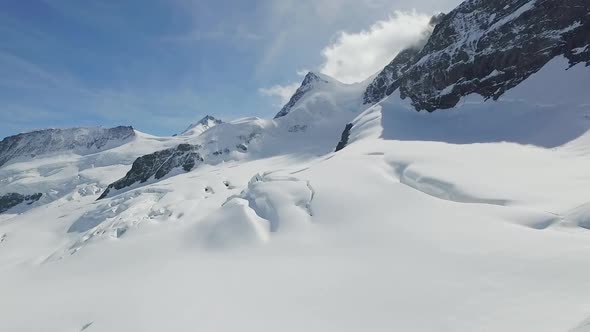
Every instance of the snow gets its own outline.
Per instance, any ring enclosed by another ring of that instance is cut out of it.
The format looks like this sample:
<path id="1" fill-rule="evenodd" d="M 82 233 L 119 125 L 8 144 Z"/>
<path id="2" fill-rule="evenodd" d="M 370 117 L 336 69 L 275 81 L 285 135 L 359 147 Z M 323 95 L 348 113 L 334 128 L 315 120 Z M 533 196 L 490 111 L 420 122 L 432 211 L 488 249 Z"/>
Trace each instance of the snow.
<path id="1" fill-rule="evenodd" d="M 398 91 L 394 92 L 390 97 L 369 109 L 355 120 L 364 129 L 357 131 L 359 135 L 366 135 L 370 132 L 383 138 L 409 141 L 416 140 L 438 141 L 459 144 L 499 142 L 504 141 L 550 148 L 554 148 L 568 143 L 573 145 L 576 139 L 582 139 L 590 127 L 589 110 L 590 98 L 586 90 L 590 83 L 590 69 L 582 64 L 569 68 L 568 60 L 562 57 L 557 57 L 523 83 L 505 93 L 498 101 L 484 101 L 482 97 L 474 94 L 463 98 L 455 108 L 431 113 L 413 111 L 409 99 L 400 100 Z M 557 82 L 548 88 L 546 82 Z M 354 128 L 351 137 L 352 142 L 356 134 Z M 589 147 L 587 144 L 581 144 L 579 148 Z"/>
<path id="2" fill-rule="evenodd" d="M 499 20 L 489 27 L 487 31 L 492 31 L 507 24 L 509 22 L 514 20 L 518 18 L 524 13 L 534 8 L 536 4 L 536 0 L 529 0 L 529 1 L 525 3 L 517 9 Z"/>
<path id="3" fill-rule="evenodd" d="M 395 331 L 587 331 L 590 308 L 590 231 L 590 144 L 587 88 L 590 68 L 579 65 L 569 68 L 565 59 L 557 58 L 496 102 L 473 95 L 464 98 L 456 109 L 418 114 L 397 92 L 367 110 L 360 109 L 363 85 L 346 85 L 331 81 L 303 97 L 287 115 L 276 120 L 247 118 L 216 125 L 196 136 L 156 137 L 141 133 L 125 144 L 91 154 L 66 152 L 3 165 L 0 169 L 1 192 L 28 190 L 54 194 L 40 205 L 18 213 L 0 214 L 0 330 L 13 331 Z M 190 172 L 178 172 L 96 201 L 101 189 L 125 174 L 136 157 L 183 143 L 202 144 L 206 161 Z M 333 152 L 346 123 L 354 123 L 347 148 Z M 237 151 L 236 144 L 245 144 L 247 151 Z M 234 150 L 218 155 L 212 153 L 229 148 Z"/>
<path id="4" fill-rule="evenodd" d="M 0 165 L 17 161 L 27 161 L 35 158 L 40 155 L 46 155 L 66 152 L 70 152 L 82 155 L 90 154 L 105 150 L 122 145 L 132 140 L 135 135 L 135 131 L 130 127 L 117 127 L 108 129 L 100 127 L 93 127 L 89 128 L 49 129 L 20 134 L 6 138 L 0 142 Z"/>
<path id="5" fill-rule="evenodd" d="M 197 136 L 201 134 L 207 130 L 223 122 L 211 116 L 207 115 L 196 123 L 192 124 L 184 131 L 179 135 L 184 136 Z"/>

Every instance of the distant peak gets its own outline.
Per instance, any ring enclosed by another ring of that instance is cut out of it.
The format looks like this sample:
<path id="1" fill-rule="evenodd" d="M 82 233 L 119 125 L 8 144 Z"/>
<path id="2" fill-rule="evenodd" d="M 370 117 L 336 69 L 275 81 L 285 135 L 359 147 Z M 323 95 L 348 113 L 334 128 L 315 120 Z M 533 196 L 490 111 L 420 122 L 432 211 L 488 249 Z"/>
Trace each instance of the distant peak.
<path id="1" fill-rule="evenodd" d="M 18 134 L 6 137 L 7 138 L 28 135 L 45 134 L 49 133 L 58 134 L 66 134 L 64 133 L 87 131 L 87 132 L 100 131 L 132 131 L 135 129 L 131 126 L 126 126 L 120 125 L 122 126 L 118 126 L 110 128 L 106 128 L 101 126 L 87 127 L 78 127 L 56 128 L 48 128 L 34 129 L 29 131 L 25 131 Z"/>
<path id="2" fill-rule="evenodd" d="M 104 150 L 124 144 L 137 135 L 132 126 L 119 126 L 114 128 L 92 127 L 84 127 L 57 129 L 46 129 L 38 130 L 7 137 L 0 141 L 0 166 L 13 159 L 33 158 L 39 155 L 68 151 L 74 152 L 82 155 Z"/>
<path id="3" fill-rule="evenodd" d="M 216 123 L 214 124 L 218 124 L 222 123 L 222 121 L 210 115 L 207 115 L 202 118 L 202 119 L 197 122 L 199 124 L 207 125 L 210 121 Z"/>
<path id="4" fill-rule="evenodd" d="M 314 89 L 317 85 L 319 83 L 327 84 L 335 81 L 335 79 L 323 74 L 312 72 L 308 72 L 305 77 L 301 85 L 296 91 L 287 103 L 283 107 L 280 112 L 275 115 L 275 119 L 282 117 L 288 114 L 290 111 L 303 96 L 308 92 Z"/>
<path id="5" fill-rule="evenodd" d="M 334 79 L 326 75 L 320 73 L 312 72 L 308 72 L 305 77 L 301 85 L 302 86 L 306 86 L 311 84 L 315 82 L 319 82 L 328 83 L 334 80 Z"/>
<path id="6" fill-rule="evenodd" d="M 224 122 L 210 115 L 207 115 L 197 122 L 190 125 L 180 135 L 198 135 L 202 133 L 208 129 Z"/>

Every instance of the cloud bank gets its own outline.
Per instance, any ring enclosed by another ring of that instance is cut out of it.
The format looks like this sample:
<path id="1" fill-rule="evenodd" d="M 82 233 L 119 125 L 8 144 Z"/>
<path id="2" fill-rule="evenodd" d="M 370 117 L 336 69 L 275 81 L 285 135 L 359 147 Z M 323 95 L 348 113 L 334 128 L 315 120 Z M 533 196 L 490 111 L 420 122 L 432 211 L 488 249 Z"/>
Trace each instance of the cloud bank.
<path id="1" fill-rule="evenodd" d="M 319 71 L 346 83 L 352 83 L 361 81 L 378 72 L 396 56 L 398 52 L 423 40 L 425 34 L 430 28 L 429 23 L 431 16 L 422 13 L 397 11 L 386 20 L 378 21 L 371 25 L 368 30 L 364 30 L 357 33 L 340 32 L 334 42 L 323 49 L 322 54 L 324 61 Z"/>

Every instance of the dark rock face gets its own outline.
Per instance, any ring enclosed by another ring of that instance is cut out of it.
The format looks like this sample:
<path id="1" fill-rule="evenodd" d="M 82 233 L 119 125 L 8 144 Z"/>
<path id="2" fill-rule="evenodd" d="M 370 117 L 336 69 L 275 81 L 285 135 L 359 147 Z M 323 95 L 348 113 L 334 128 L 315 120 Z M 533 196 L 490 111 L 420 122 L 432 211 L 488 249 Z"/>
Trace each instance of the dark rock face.
<path id="1" fill-rule="evenodd" d="M 350 123 L 346 125 L 341 137 L 341 139 L 337 145 L 335 152 L 337 152 L 345 148 L 348 143 L 350 134 L 351 129 L 352 131 L 353 125 L 354 124 Z"/>
<path id="2" fill-rule="evenodd" d="M 363 100 L 364 104 L 372 104 L 378 102 L 398 89 L 401 82 L 401 78 L 407 69 L 411 66 L 419 52 L 419 50 L 410 48 L 412 49 L 407 49 L 400 52 L 389 65 L 384 68 L 367 88 L 363 96 Z"/>
<path id="3" fill-rule="evenodd" d="M 210 115 L 207 115 L 201 119 L 198 123 L 199 124 L 207 125 L 210 121 L 216 124 L 221 124 L 222 122 L 222 120 L 217 119 L 214 117 Z"/>
<path id="4" fill-rule="evenodd" d="M 247 152 L 248 149 L 246 145 L 244 144 L 237 144 L 236 147 L 237 151 L 244 153 Z"/>
<path id="5" fill-rule="evenodd" d="M 429 23 L 430 27 L 424 33 L 423 39 L 416 42 L 416 44 L 409 48 L 401 51 L 375 78 L 368 86 L 363 96 L 363 104 L 373 104 L 388 96 L 400 87 L 401 79 L 403 75 L 416 61 L 421 49 L 426 43 L 436 25 L 442 22 L 446 15 L 441 13 L 432 17 Z"/>
<path id="6" fill-rule="evenodd" d="M 0 196 L 0 213 L 6 212 L 8 210 L 20 204 L 25 202 L 29 205 L 37 201 L 42 197 L 42 193 L 38 193 L 30 195 L 24 195 L 16 193 L 7 193 L 7 194 Z"/>
<path id="7" fill-rule="evenodd" d="M 418 52 L 406 51 L 399 54 L 378 76 L 365 92 L 364 99 L 365 104 L 375 103 L 398 89 L 402 98 L 409 97 L 417 110 L 431 111 L 454 107 L 463 96 L 476 93 L 486 98 L 496 99 L 540 69 L 555 56 L 564 55 L 572 65 L 583 62 L 590 64 L 590 0 L 467 0 L 439 21 L 425 46 Z"/>
<path id="8" fill-rule="evenodd" d="M 199 163 L 204 161 L 198 151 L 202 148 L 200 145 L 181 144 L 176 147 L 159 151 L 137 158 L 134 162 L 130 171 L 121 179 L 109 185 L 98 199 L 102 199 L 108 196 L 109 192 L 113 189 L 118 190 L 128 187 L 138 182 L 141 183 L 145 182 L 152 177 L 156 179 L 160 179 L 170 173 L 173 169 L 181 167 L 186 172 L 190 171 Z"/>
<path id="9" fill-rule="evenodd" d="M 113 128 L 82 128 L 60 129 L 49 129 L 20 134 L 4 138 L 0 143 L 0 166 L 15 158 L 29 157 L 32 158 L 39 155 L 63 151 L 73 151 L 83 153 L 99 151 L 103 149 L 120 145 L 129 139 L 135 136 L 135 132 L 132 127 L 121 126 Z"/>
<path id="10" fill-rule="evenodd" d="M 274 118 L 275 119 L 282 117 L 288 114 L 291 110 L 301 98 L 317 84 L 320 83 L 328 83 L 328 81 L 323 79 L 317 75 L 311 72 L 309 72 L 305 77 L 300 87 L 296 90 L 295 94 L 291 97 L 287 104 L 284 105 L 282 109 L 278 112 Z"/>

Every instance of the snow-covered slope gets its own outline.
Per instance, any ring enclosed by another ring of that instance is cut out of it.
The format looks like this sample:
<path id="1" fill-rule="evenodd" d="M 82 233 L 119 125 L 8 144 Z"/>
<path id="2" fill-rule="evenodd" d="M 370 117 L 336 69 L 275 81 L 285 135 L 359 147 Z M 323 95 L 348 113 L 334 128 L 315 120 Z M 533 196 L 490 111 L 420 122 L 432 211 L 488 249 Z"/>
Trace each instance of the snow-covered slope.
<path id="1" fill-rule="evenodd" d="M 154 151 L 174 146 L 185 141 L 180 138 L 155 137 L 133 130 L 133 137 L 127 138 L 125 142 L 117 141 L 118 146 L 96 152 L 85 149 L 81 153 L 75 149 L 58 152 L 54 151 L 50 153 L 29 158 L 17 159 L 0 167 L 0 195 L 11 193 L 27 194 L 42 193 L 41 202 L 50 202 L 63 196 L 74 197 L 99 194 L 110 183 L 123 176 L 136 158 Z"/>
<path id="2" fill-rule="evenodd" d="M 361 83 L 351 84 L 344 84 L 324 74 L 309 72 L 305 77 L 301 85 L 284 107 L 276 114 L 275 119 L 283 118 L 287 116 L 300 118 L 321 120 L 332 117 L 341 112 L 347 112 L 352 113 L 357 112 L 361 105 L 360 92 L 364 91 L 373 78 L 370 78 Z"/>
<path id="3" fill-rule="evenodd" d="M 207 115 L 197 122 L 188 126 L 180 135 L 183 136 L 197 136 L 201 134 L 207 130 L 217 125 L 222 123 L 222 121 L 210 115 Z"/>
<path id="4" fill-rule="evenodd" d="M 134 136 L 107 149 L 49 151 L 34 158 L 15 158 L 0 167 L 0 195 L 9 203 L 39 192 L 42 196 L 30 206 L 25 199 L 0 215 L 0 330 L 15 331 L 390 331 L 587 331 L 590 314 L 590 172 L 590 96 L 590 67 L 559 52 L 513 87 L 508 80 L 498 100 L 486 99 L 477 91 L 461 90 L 456 105 L 444 111 L 416 112 L 416 98 L 401 99 L 402 91 L 374 78 L 349 86 L 324 75 L 309 73 L 298 91 L 275 119 L 248 118 L 192 128 L 193 132 L 175 137 L 156 137 L 134 131 Z M 493 35 L 484 18 L 498 27 L 537 27 L 535 20 L 546 20 L 550 31 L 556 14 L 538 10 L 552 8 L 553 1 L 470 0 L 442 20 L 432 36 L 452 22 L 464 22 L 450 40 L 461 45 L 481 45 Z M 393 89 L 364 106 L 367 90 Z M 572 26 L 571 6 L 565 4 L 559 24 Z M 585 30 L 575 29 L 569 40 L 583 40 Z M 519 50 L 523 38 L 510 41 Z"/>
<path id="5" fill-rule="evenodd" d="M 74 152 L 78 154 L 89 154 L 121 145 L 133 138 L 135 136 L 135 132 L 132 127 L 119 127 L 107 129 L 98 127 L 96 128 L 49 129 L 20 134 L 4 138 L 0 143 L 0 166 L 14 159 L 26 160 L 42 155 L 60 152 Z"/>
<path id="6" fill-rule="evenodd" d="M 590 141 L 584 138 L 590 129 L 590 96 L 587 92 L 587 88 L 590 84 L 590 67 L 580 64 L 571 67 L 564 57 L 556 57 L 539 71 L 495 101 L 487 100 L 476 94 L 463 97 L 456 107 L 448 110 L 429 113 L 415 111 L 409 99 L 401 100 L 398 90 L 387 98 L 371 107 L 354 121 L 350 139 L 372 135 L 387 139 L 404 140 L 440 141 L 458 144 L 493 142 L 513 142 L 553 148 L 567 144 L 570 148 L 585 151 L 590 148 Z"/>
<path id="7" fill-rule="evenodd" d="M 118 190 L 124 191 L 153 182 L 182 171 L 190 171 L 193 167 L 185 167 L 184 162 L 189 161 L 191 165 L 203 163 L 213 165 L 228 161 L 251 160 L 280 155 L 297 153 L 313 157 L 333 151 L 337 144 L 336 138 L 344 126 L 361 111 L 362 94 L 370 80 L 354 84 L 344 84 L 326 75 L 310 73 L 304 78 L 301 86 L 283 109 L 273 120 L 254 118 L 248 118 L 212 125 L 201 132 L 178 136 L 192 146 L 189 157 L 183 147 L 179 146 L 147 155 L 137 159 L 126 176 L 109 186 L 109 195 Z M 205 118 L 203 123 L 212 122 L 211 118 Z M 193 129 L 204 129 L 204 126 L 198 126 Z"/>

